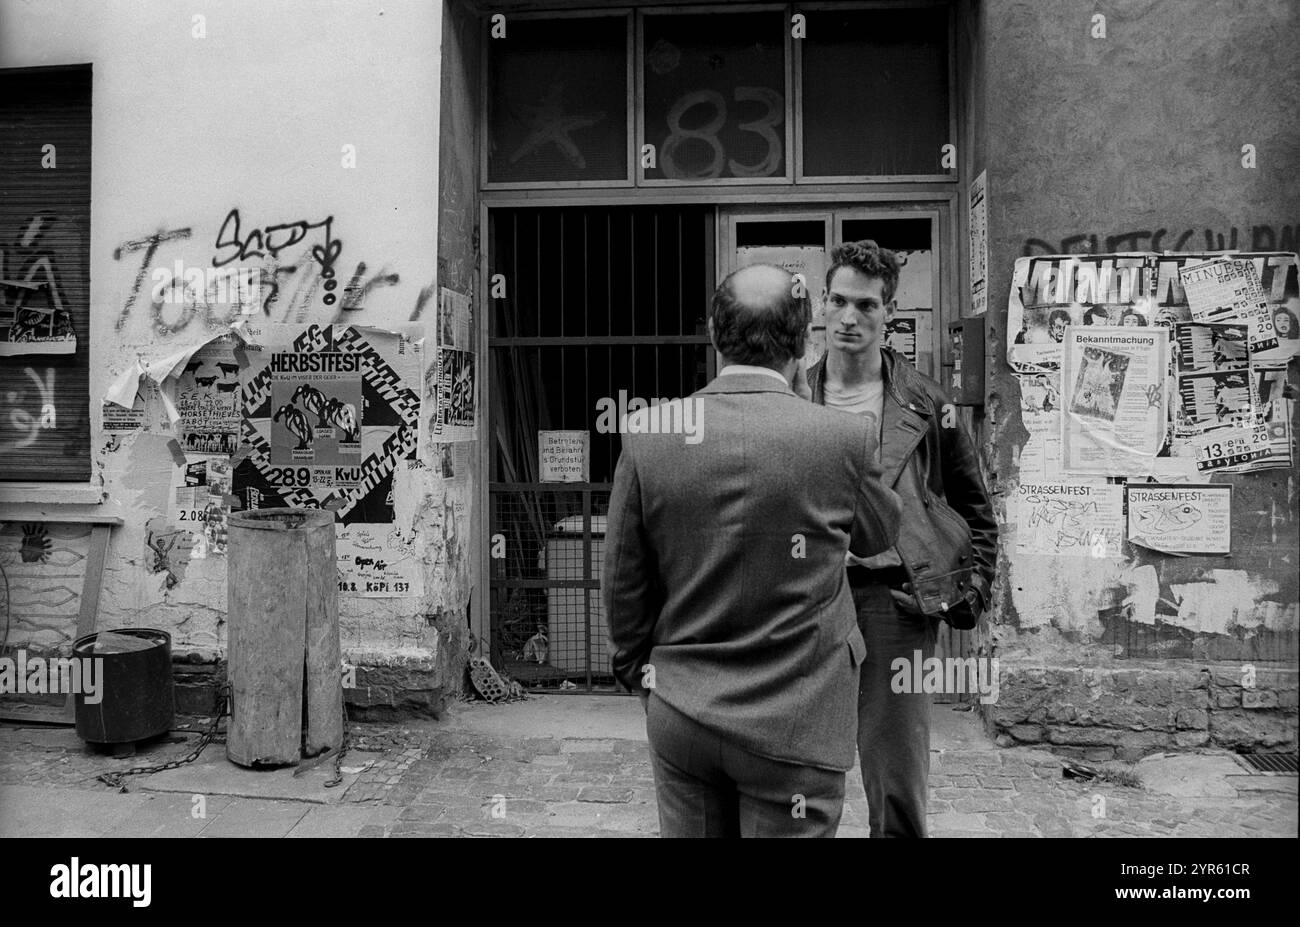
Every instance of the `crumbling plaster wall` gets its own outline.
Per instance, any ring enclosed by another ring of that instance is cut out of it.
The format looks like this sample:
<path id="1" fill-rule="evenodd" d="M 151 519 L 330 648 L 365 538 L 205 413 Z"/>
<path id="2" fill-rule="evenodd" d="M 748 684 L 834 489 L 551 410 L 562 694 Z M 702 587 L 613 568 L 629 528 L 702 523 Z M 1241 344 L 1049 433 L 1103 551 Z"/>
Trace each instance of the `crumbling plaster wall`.
<path id="1" fill-rule="evenodd" d="M 227 570 L 221 555 L 179 563 L 174 586 L 146 558 L 147 522 L 166 514 L 166 491 L 174 463 L 166 435 L 105 435 L 99 405 L 112 380 L 139 358 L 156 358 L 213 337 L 229 320 L 151 302 L 151 269 L 175 265 L 203 267 L 241 252 L 255 229 L 300 222 L 307 231 L 302 240 L 255 260 L 279 287 L 262 320 L 302 325 L 340 323 L 385 327 L 433 320 L 440 274 L 438 219 L 442 7 L 439 3 L 289 0 L 272 4 L 243 0 L 192 8 L 163 4 L 0 1 L 0 67 L 93 64 L 92 218 L 90 242 L 92 371 L 91 392 L 93 478 L 100 504 L 57 507 L 59 511 L 118 515 L 125 523 L 112 534 L 97 627 L 152 626 L 172 632 L 175 651 L 207 658 L 224 654 Z M 451 482 L 427 469 L 406 474 L 400 490 L 414 507 L 426 587 L 423 598 L 340 598 L 344 656 L 359 663 L 435 665 L 452 658 L 461 645 L 469 591 L 474 480 Z M 341 299 L 327 307 L 312 249 L 322 243 L 315 225 L 327 219 L 342 248 L 336 260 Z M 4 516 L 33 518 L 55 508 L 61 492 L 0 495 Z"/>
<path id="2" fill-rule="evenodd" d="M 1018 454 L 1028 435 L 1021 424 L 1019 384 L 1005 362 L 1007 299 L 1015 257 L 1026 254 L 1223 248 L 1293 250 L 1300 230 L 1300 139 L 1293 116 L 1300 80 L 1293 39 L 1300 31 L 1300 9 L 1286 0 L 1242 4 L 1219 0 L 1150 0 L 1089 4 L 1061 0 L 982 0 L 979 19 L 987 82 L 981 150 L 989 177 L 990 294 L 985 454 L 1001 522 L 1018 481 Z M 1300 594 L 1296 469 L 1222 477 L 1233 484 L 1232 557 L 1168 557 L 1125 545 L 1118 559 L 1021 556 L 1004 540 L 990 641 L 1003 660 L 1003 703 L 990 713 L 1000 730 L 1025 722 L 1045 687 L 1015 672 L 1047 674 L 1070 667 L 1109 667 L 1108 681 L 1091 686 L 1089 704 L 1121 706 L 1135 702 L 1115 680 L 1135 663 L 1117 660 L 1134 640 L 1153 661 L 1140 664 L 1142 673 L 1189 673 L 1192 686 L 1206 665 L 1235 678 L 1232 666 L 1267 660 L 1276 673 L 1275 730 L 1259 742 L 1295 742 L 1295 641 Z M 1178 725 L 1171 710 L 1166 736 L 1151 745 L 1184 745 L 1213 738 L 1198 714 Z M 1061 723 L 1149 727 L 1152 722 L 1093 709 Z M 1184 708 L 1192 712 L 1233 707 L 1206 683 Z M 1077 681 L 1053 677 L 1049 690 L 1064 704 Z M 1257 168 L 1242 167 L 1243 145 L 1254 145 Z M 1105 38 L 1095 38 L 1096 14 L 1104 15 Z M 1044 731 L 1030 728 L 1026 739 L 1043 739 Z M 1291 382 L 1300 382 L 1293 360 Z"/>

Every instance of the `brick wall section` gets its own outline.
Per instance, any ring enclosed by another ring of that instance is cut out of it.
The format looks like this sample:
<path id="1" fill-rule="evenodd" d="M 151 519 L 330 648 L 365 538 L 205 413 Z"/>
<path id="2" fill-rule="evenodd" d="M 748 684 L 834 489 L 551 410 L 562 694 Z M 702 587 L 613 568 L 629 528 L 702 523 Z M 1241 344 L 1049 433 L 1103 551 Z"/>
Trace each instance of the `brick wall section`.
<path id="1" fill-rule="evenodd" d="M 1296 670 L 1256 667 L 1254 687 L 1243 687 L 1241 665 L 1181 666 L 1160 661 L 1134 662 L 1122 668 L 1011 665 L 1003 661 L 998 702 L 985 708 L 986 724 L 1002 745 L 1041 744 L 1086 758 L 1134 760 L 1151 753 L 1210 746 L 1229 749 L 1296 750 L 1298 676 Z"/>

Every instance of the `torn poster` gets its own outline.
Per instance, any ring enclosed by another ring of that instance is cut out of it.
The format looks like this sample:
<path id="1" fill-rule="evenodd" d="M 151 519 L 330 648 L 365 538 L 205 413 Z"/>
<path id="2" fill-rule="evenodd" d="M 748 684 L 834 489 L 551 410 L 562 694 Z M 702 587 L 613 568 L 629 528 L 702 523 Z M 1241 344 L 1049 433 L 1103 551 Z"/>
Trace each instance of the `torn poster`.
<path id="1" fill-rule="evenodd" d="M 1059 412 L 1025 411 L 1022 415 L 1022 421 L 1030 436 L 1021 450 L 1019 461 L 1021 478 L 1048 479 L 1060 477 L 1062 468 L 1061 447 L 1061 417 Z"/>
<path id="2" fill-rule="evenodd" d="M 468 479 L 471 446 L 464 443 L 450 443 L 440 442 L 432 445 L 432 468 L 435 474 L 443 479 L 463 482 Z"/>
<path id="3" fill-rule="evenodd" d="M 1248 327 L 1244 324 L 1228 324 L 1180 322 L 1174 325 L 1175 334 L 1173 345 L 1175 368 L 1178 373 L 1213 370 L 1218 371 L 1244 369 L 1249 361 L 1248 340 Z"/>
<path id="4" fill-rule="evenodd" d="M 1229 554 L 1231 550 L 1231 485 L 1169 485 L 1147 484 L 1127 486 L 1127 501 L 1128 506 L 1127 535 L 1131 542 L 1153 550 L 1171 553 L 1202 554 Z"/>
<path id="5" fill-rule="evenodd" d="M 1178 442 L 1180 453 L 1194 455 L 1198 471 L 1222 470 L 1230 472 L 1229 468 L 1236 468 L 1257 462 L 1269 455 L 1270 439 L 1268 427 L 1262 422 L 1255 423 L 1243 422 L 1229 426 L 1216 428 Z"/>
<path id="6" fill-rule="evenodd" d="M 1014 372 L 1033 373 L 1059 369 L 1063 361 L 1065 332 L 1068 326 L 1107 327 L 1144 326 L 1169 321 L 1156 318 L 1153 297 L 1155 286 L 1154 268 L 1144 253 L 1129 254 L 1040 256 L 1017 258 L 1008 304 L 1008 332 L 1017 331 L 1008 347 L 1008 360 Z"/>
<path id="7" fill-rule="evenodd" d="M 401 536 L 392 525 L 352 525 L 339 529 L 336 543 L 339 594 L 360 597 L 410 597 L 423 595 L 423 574 L 416 547 L 412 540 Z"/>
<path id="8" fill-rule="evenodd" d="M 1124 486 L 1116 484 L 1094 484 L 1077 481 L 1020 484 L 1012 500 L 1009 518 L 1015 526 L 1016 553 L 1067 556 L 1118 557 L 1124 532 L 1123 497 Z"/>
<path id="9" fill-rule="evenodd" d="M 0 357 L 75 353 L 77 342 L 70 315 L 63 309 L 27 307 L 19 299 L 16 303 L 0 302 Z M 3 281 L 4 285 L 0 292 L 9 292 L 11 281 Z"/>
<path id="10" fill-rule="evenodd" d="M 242 350 L 243 333 L 237 328 L 152 359 L 140 357 L 114 378 L 104 397 L 106 401 L 130 409 L 141 388 L 142 380 L 161 385 L 170 377 L 182 378 L 187 372 L 194 373 L 196 369 L 191 366 L 193 358 L 214 342 L 221 342 L 227 345 L 232 353 Z M 181 417 L 168 388 L 163 388 L 159 395 L 169 422 L 174 423 Z M 205 378 L 212 375 L 212 370 L 204 374 Z"/>
<path id="11" fill-rule="evenodd" d="M 159 387 L 151 381 L 141 379 L 133 404 L 129 409 L 106 400 L 102 404 L 101 430 L 108 434 L 137 432 L 163 434 L 172 431 Z"/>
<path id="12" fill-rule="evenodd" d="M 1249 262 L 1257 276 L 1278 343 L 1275 348 L 1252 348 L 1252 361 L 1285 363 L 1289 357 L 1300 354 L 1300 327 L 1295 320 L 1300 311 L 1300 291 L 1297 279 L 1297 255 L 1292 252 L 1261 252 L 1257 253 L 1235 253 L 1230 256 L 1235 260 Z M 1183 311 L 1191 318 L 1187 294 L 1182 284 L 1180 269 L 1225 257 L 1221 252 L 1200 252 L 1196 253 L 1163 254 L 1153 258 L 1157 267 L 1157 300 L 1161 311 Z M 1247 322 L 1245 318 L 1228 321 Z"/>
<path id="13" fill-rule="evenodd" d="M 1217 257 L 1206 261 L 1185 264 L 1180 269 L 1180 278 L 1193 320 L 1200 322 L 1240 321 L 1248 326 L 1251 353 L 1273 349 L 1279 346 L 1273 322 L 1254 262 L 1244 258 Z"/>
<path id="14" fill-rule="evenodd" d="M 437 325 L 437 342 L 439 346 L 452 347 L 464 350 L 473 350 L 474 340 L 472 302 L 469 296 L 440 286 Z"/>
<path id="15" fill-rule="evenodd" d="M 437 347 L 424 353 L 427 366 L 422 373 L 424 418 L 420 421 L 419 440 L 425 457 L 432 456 L 432 442 L 472 441 L 476 438 L 475 417 L 475 384 L 472 313 L 470 297 L 442 287 L 440 293 L 437 328 Z"/>
<path id="16" fill-rule="evenodd" d="M 1140 473 L 1150 470 L 1166 438 L 1166 406 L 1165 402 L 1168 330 L 1157 327 L 1141 327 L 1088 329 L 1068 326 L 1064 341 L 1062 448 L 1064 469 L 1073 472 L 1119 474 Z"/>
<path id="17" fill-rule="evenodd" d="M 174 404 L 178 414 L 176 428 L 181 445 L 186 451 L 232 455 L 237 448 L 241 416 L 240 367 L 235 351 L 238 340 L 233 336 L 226 336 L 209 342 L 193 353 L 177 379 Z"/>
<path id="18" fill-rule="evenodd" d="M 935 290 L 933 252 L 929 249 L 895 250 L 900 264 L 899 280 L 895 293 L 897 308 L 900 312 L 920 311 L 930 313 L 935 303 Z"/>
<path id="19" fill-rule="evenodd" d="M 232 475 L 230 459 L 226 456 L 190 454 L 184 467 L 177 467 L 168 499 L 168 523 L 193 533 L 192 559 L 202 559 L 209 555 L 224 555 L 226 551 Z"/>
<path id="20" fill-rule="evenodd" d="M 1252 381 L 1252 396 L 1256 403 L 1256 418 L 1266 428 L 1268 445 L 1266 454 L 1252 461 L 1225 469 L 1225 472 L 1241 472 L 1277 468 L 1290 468 L 1293 463 L 1292 399 L 1287 396 L 1288 386 L 1288 367 L 1253 363 L 1250 369 Z"/>
<path id="21" fill-rule="evenodd" d="M 1059 478 L 1061 470 L 1061 425 L 1059 371 L 1029 375 L 1019 375 L 1022 423 L 1030 435 L 1020 452 L 1019 465 L 1022 478 L 1045 479 Z"/>
<path id="22" fill-rule="evenodd" d="M 917 353 L 918 347 L 917 312 L 896 312 L 894 318 L 886 322 L 885 345 L 903 356 L 916 368 L 918 361 Z"/>
<path id="23" fill-rule="evenodd" d="M 987 180 L 986 171 L 982 171 L 970 185 L 969 236 L 969 276 L 972 314 L 983 314 L 987 308 L 988 223 Z"/>
<path id="24" fill-rule="evenodd" d="M 1236 424 L 1249 424 L 1255 420 L 1255 406 L 1252 380 L 1248 370 L 1212 371 L 1178 374 L 1178 402 L 1175 412 L 1175 433 L 1182 436 L 1202 433 L 1211 429 Z"/>
<path id="25" fill-rule="evenodd" d="M 145 411 L 143 397 L 138 394 L 131 410 L 106 401 L 102 404 L 101 421 L 101 428 L 103 432 L 111 434 L 139 432 L 144 430 Z"/>
<path id="26" fill-rule="evenodd" d="M 438 347 L 425 376 L 426 398 L 431 397 L 429 419 L 426 430 L 432 440 L 443 442 L 470 441 L 476 438 L 474 401 L 475 391 L 474 354 L 469 351 L 452 348 Z"/>

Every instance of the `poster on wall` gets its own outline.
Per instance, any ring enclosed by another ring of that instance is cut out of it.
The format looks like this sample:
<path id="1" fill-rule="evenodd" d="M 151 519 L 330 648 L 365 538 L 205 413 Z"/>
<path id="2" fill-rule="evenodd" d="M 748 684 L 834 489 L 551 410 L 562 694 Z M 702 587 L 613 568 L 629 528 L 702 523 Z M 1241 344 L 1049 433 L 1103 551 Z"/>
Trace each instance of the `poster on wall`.
<path id="1" fill-rule="evenodd" d="M 128 408 L 106 399 L 102 404 L 102 430 L 109 434 L 125 434 L 137 432 L 152 433 L 166 433 L 172 430 L 159 386 L 152 381 L 140 379 L 132 407 Z"/>
<path id="2" fill-rule="evenodd" d="M 1173 345 L 1175 366 L 1177 374 L 1208 370 L 1219 371 L 1239 370 L 1246 368 L 1249 362 L 1248 339 L 1248 327 L 1244 324 L 1227 324 L 1181 322 L 1174 324 L 1175 334 Z"/>
<path id="3" fill-rule="evenodd" d="M 1047 475 L 1058 475 L 1049 445 L 1041 437 L 1055 413 L 1045 406 L 1060 406 L 1042 380 L 1057 373 L 1065 359 L 1065 334 L 1070 327 L 1106 333 L 1151 326 L 1169 333 L 1163 408 L 1159 448 L 1154 459 L 1115 453 L 1110 471 L 1071 471 L 1174 482 L 1203 480 L 1205 471 L 1239 472 L 1291 465 L 1294 451 L 1284 368 L 1289 357 L 1300 352 L 1300 330 L 1291 341 L 1292 318 L 1300 308 L 1295 253 L 1283 252 L 1234 254 L 1234 272 L 1250 283 L 1248 299 L 1220 287 L 1224 299 L 1216 301 L 1206 296 L 1214 287 L 1193 280 L 1194 319 L 1183 272 L 1225 257 L 1220 252 L 1034 256 L 1017 259 L 1008 305 L 1009 361 L 1021 384 L 1024 421 L 1030 436 L 1021 455 Z M 1259 333 L 1261 293 L 1277 338 L 1277 347 L 1264 348 Z M 1157 387 L 1147 381 L 1148 401 L 1156 402 Z M 1077 371 L 1063 388 L 1072 392 L 1077 385 Z M 1104 449 L 1094 449 L 1099 460 L 1108 456 Z M 1094 414 L 1101 396 L 1091 396 Z M 1258 349 L 1252 347 L 1252 319 Z M 1223 429 L 1215 441 L 1206 437 Z"/>
<path id="4" fill-rule="evenodd" d="M 388 597 L 414 597 L 423 595 L 423 573 L 414 544 L 404 542 L 391 525 L 372 525 L 358 524 L 339 529 L 336 543 L 339 591 L 342 595 L 373 598 Z"/>
<path id="5" fill-rule="evenodd" d="M 1267 458 L 1270 452 L 1270 441 L 1267 426 L 1262 423 L 1241 422 L 1229 426 L 1214 428 L 1203 433 L 1181 440 L 1175 449 L 1177 453 L 1194 457 L 1198 471 L 1240 472 L 1239 468 L 1250 469 L 1258 467 L 1259 462 Z"/>
<path id="6" fill-rule="evenodd" d="M 1229 473 L 1239 469 L 1243 472 L 1260 469 L 1291 468 L 1293 464 L 1294 442 L 1292 419 L 1294 399 L 1288 398 L 1288 368 L 1284 365 L 1279 366 L 1261 364 L 1251 366 L 1250 370 L 1253 382 L 1252 395 L 1256 402 L 1256 414 L 1267 435 L 1267 452 L 1254 460 L 1230 469 Z"/>
<path id="7" fill-rule="evenodd" d="M 51 288 L 53 284 L 36 284 L 29 281 L 5 280 L 0 282 L 0 357 L 76 353 L 77 340 L 70 314 L 63 306 L 56 289 Z M 46 305 L 39 306 L 29 305 L 28 301 L 39 297 Z M 48 266 L 48 257 L 44 261 Z"/>
<path id="8" fill-rule="evenodd" d="M 232 336 L 211 341 L 192 354 L 176 381 L 174 405 L 178 418 L 175 427 L 182 447 L 185 451 L 202 453 L 233 454 L 237 447 L 241 417 L 240 366 L 235 352 L 236 342 Z"/>
<path id="9" fill-rule="evenodd" d="M 1152 465 L 1166 438 L 1165 382 L 1167 361 L 1168 331 L 1155 327 L 1087 329 L 1069 326 L 1064 341 L 1062 440 L 1063 467 L 1068 471 L 1108 474 L 1140 473 Z"/>
<path id="10" fill-rule="evenodd" d="M 899 282 L 895 295 L 898 312 L 909 312 L 914 311 L 931 312 L 935 301 L 933 272 L 934 268 L 932 251 L 925 249 L 894 251 L 900 262 Z"/>
<path id="11" fill-rule="evenodd" d="M 1180 269 L 1180 280 L 1183 286 L 1192 319 L 1198 322 L 1238 321 L 1248 326 L 1250 352 L 1257 353 L 1279 347 L 1273 322 L 1254 263 L 1250 259 L 1214 258 L 1206 261 L 1185 264 Z"/>
<path id="12" fill-rule="evenodd" d="M 1008 345 L 1008 360 L 1015 373 L 1032 374 L 1059 369 L 1063 361 L 1065 333 L 1068 326 L 1087 328 L 1140 327 L 1167 322 L 1158 316 L 1154 300 L 1154 269 L 1143 254 L 1088 255 L 1026 257 L 1016 260 L 1008 306 L 1007 333 L 1015 332 Z"/>
<path id="13" fill-rule="evenodd" d="M 1214 484 L 1181 485 L 1142 484 L 1127 487 L 1127 536 L 1129 541 L 1150 549 L 1168 553 L 1203 554 L 1229 554 L 1231 550 L 1231 486 Z"/>
<path id="14" fill-rule="evenodd" d="M 475 384 L 474 355 L 471 351 L 439 347 L 436 353 L 436 363 L 431 365 L 435 373 L 432 386 L 435 392 L 434 414 L 431 421 L 431 430 L 435 439 L 443 442 L 470 441 L 476 438 L 474 399 Z"/>
<path id="15" fill-rule="evenodd" d="M 414 463 L 420 414 L 418 387 L 423 358 L 421 326 L 405 326 L 393 331 L 359 327 L 313 325 L 304 330 L 277 326 L 248 326 L 248 366 L 242 369 L 243 419 L 241 437 L 246 448 L 233 473 L 233 493 L 241 508 L 306 507 L 333 510 L 338 526 L 340 571 L 350 546 L 364 545 L 361 565 L 346 563 L 349 585 L 341 595 L 398 596 L 418 594 L 421 580 L 409 534 L 397 531 L 394 487 L 397 471 Z M 310 458 L 297 446 L 310 429 Z M 383 557 L 375 556 L 377 544 L 388 544 Z M 300 389 L 303 385 L 320 393 L 323 400 Z M 325 431 L 319 448 L 314 431 Z"/>
<path id="16" fill-rule="evenodd" d="M 1118 557 L 1124 532 L 1123 499 L 1124 486 L 1073 481 L 1027 482 L 1018 486 L 1008 514 L 1014 526 L 1017 553 L 1059 556 Z"/>
<path id="17" fill-rule="evenodd" d="M 1182 436 L 1199 434 L 1213 428 L 1251 422 L 1256 418 L 1252 379 L 1248 370 L 1210 370 L 1202 372 L 1186 373 L 1178 375 L 1178 401 L 1175 411 L 1175 433 Z"/>
<path id="18" fill-rule="evenodd" d="M 987 308 L 988 231 L 987 172 L 982 170 L 970 186 L 969 235 L 969 270 L 971 305 L 971 314 L 983 314 Z"/>
<path id="19" fill-rule="evenodd" d="M 273 353 L 270 359 L 272 408 L 270 442 L 272 463 L 284 465 L 312 464 L 327 467 L 352 467 L 360 464 L 362 415 L 365 409 L 362 395 L 361 356 L 355 352 L 325 351 Z"/>
<path id="20" fill-rule="evenodd" d="M 440 291 L 439 316 L 436 328 L 437 344 L 424 354 L 427 364 L 421 376 L 424 415 L 419 423 L 419 441 L 426 458 L 434 456 L 434 443 L 476 440 L 476 388 L 475 355 L 473 348 L 472 302 L 468 296 L 444 288 Z"/>
<path id="21" fill-rule="evenodd" d="M 1227 279 L 1220 284 L 1217 274 L 1199 274 L 1207 279 L 1194 281 L 1191 293 L 1183 286 L 1183 270 L 1228 260 L 1220 251 L 1153 255 L 1151 261 L 1155 268 L 1156 296 L 1159 312 L 1181 314 L 1184 320 L 1193 320 L 1191 300 L 1197 301 L 1197 321 L 1226 322 L 1253 325 L 1251 340 L 1257 342 L 1262 335 L 1266 339 L 1269 324 L 1277 343 L 1271 349 L 1254 342 L 1250 348 L 1252 363 L 1284 363 L 1292 356 L 1300 355 L 1300 322 L 1296 321 L 1300 308 L 1300 282 L 1297 278 L 1297 255 L 1292 252 L 1235 253 L 1230 256 L 1233 273 L 1241 275 L 1246 282 L 1229 288 Z M 1265 307 L 1263 314 L 1257 309 L 1261 297 Z M 1239 297 L 1235 292 L 1239 288 L 1250 292 Z M 1222 294 L 1223 299 L 1216 299 L 1214 294 Z"/>
<path id="22" fill-rule="evenodd" d="M 223 455 L 205 455 L 187 454 L 187 463 L 174 469 L 172 485 L 169 490 L 167 515 L 169 524 L 192 533 L 191 559 L 202 559 L 210 555 L 218 556 L 226 554 L 228 520 L 230 509 L 232 471 L 230 458 Z"/>
<path id="23" fill-rule="evenodd" d="M 469 350 L 474 350 L 474 337 L 472 301 L 469 295 L 460 293 L 445 287 L 440 287 L 439 294 L 437 329 L 437 345 Z"/>
<path id="24" fill-rule="evenodd" d="M 883 344 L 905 357 L 915 367 L 917 363 L 918 326 L 917 312 L 896 312 L 894 318 L 886 322 L 886 330 Z"/>
<path id="25" fill-rule="evenodd" d="M 1020 376 L 1021 420 L 1029 436 L 1019 454 L 1019 470 L 1022 478 L 1042 479 L 1059 477 L 1061 470 L 1061 427 L 1059 372 Z"/>

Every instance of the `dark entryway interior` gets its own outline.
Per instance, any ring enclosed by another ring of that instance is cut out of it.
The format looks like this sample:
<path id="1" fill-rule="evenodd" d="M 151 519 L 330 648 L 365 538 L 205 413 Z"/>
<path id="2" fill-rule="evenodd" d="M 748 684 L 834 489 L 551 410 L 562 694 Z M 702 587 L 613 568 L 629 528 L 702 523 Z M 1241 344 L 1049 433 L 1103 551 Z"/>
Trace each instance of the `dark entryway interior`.
<path id="1" fill-rule="evenodd" d="M 489 214 L 489 276 L 503 275 L 506 297 L 491 300 L 489 327 L 490 531 L 494 546 L 490 572 L 492 663 L 530 688 L 613 691 L 600 590 L 605 520 L 613 471 L 621 446 L 617 432 L 596 428 L 602 400 L 618 406 L 621 397 L 668 398 L 687 396 L 707 383 L 710 351 L 704 324 L 714 281 L 713 210 L 705 205 L 492 209 Z M 539 431 L 588 431 L 591 452 L 586 482 L 540 483 Z"/>

